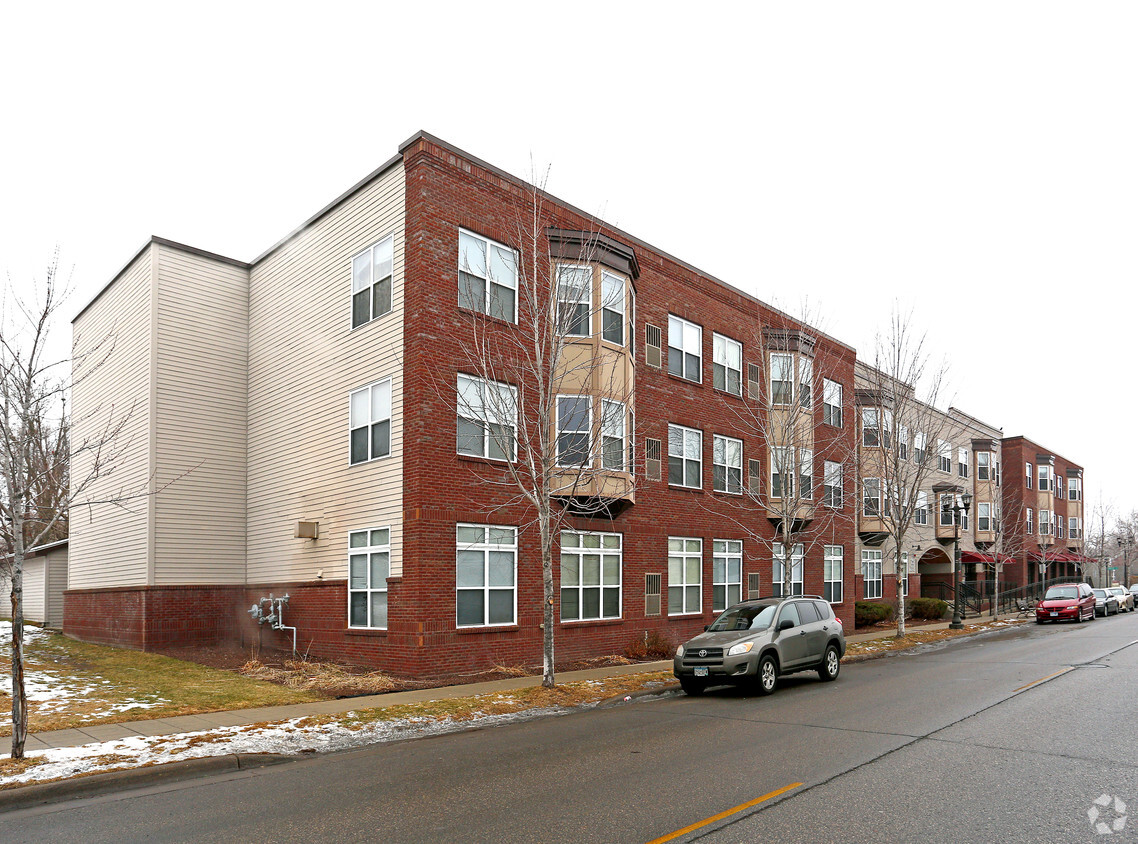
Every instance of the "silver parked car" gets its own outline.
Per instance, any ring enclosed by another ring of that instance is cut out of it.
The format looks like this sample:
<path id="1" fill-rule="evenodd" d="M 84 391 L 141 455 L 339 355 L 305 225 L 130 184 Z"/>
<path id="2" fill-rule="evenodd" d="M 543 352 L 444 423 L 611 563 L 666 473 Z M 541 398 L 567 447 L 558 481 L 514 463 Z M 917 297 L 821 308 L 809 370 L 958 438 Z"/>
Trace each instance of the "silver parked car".
<path id="1" fill-rule="evenodd" d="M 1114 593 L 1102 588 L 1095 588 L 1093 592 L 1095 599 L 1095 615 L 1101 614 L 1106 617 L 1112 614 L 1117 614 L 1120 610 L 1117 596 Z"/>
<path id="2" fill-rule="evenodd" d="M 1107 590 L 1115 594 L 1118 600 L 1120 609 L 1124 611 L 1132 611 L 1135 609 L 1134 596 L 1129 590 L 1121 586 L 1107 587 Z"/>
<path id="3" fill-rule="evenodd" d="M 774 692 L 780 675 L 815 669 L 823 681 L 832 681 L 838 677 L 841 659 L 846 648 L 842 624 L 826 600 L 818 596 L 794 596 L 787 598 L 771 598 L 746 601 L 728 608 L 704 632 L 679 647 L 674 658 L 674 673 L 687 695 L 699 695 L 710 685 L 734 684 L 751 685 L 762 695 Z"/>

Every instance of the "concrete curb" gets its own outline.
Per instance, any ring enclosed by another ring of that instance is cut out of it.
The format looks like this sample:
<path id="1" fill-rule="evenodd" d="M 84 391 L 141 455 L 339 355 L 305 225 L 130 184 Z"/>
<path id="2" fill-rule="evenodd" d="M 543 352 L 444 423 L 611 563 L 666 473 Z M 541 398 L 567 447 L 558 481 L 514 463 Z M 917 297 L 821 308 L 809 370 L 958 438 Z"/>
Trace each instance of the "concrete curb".
<path id="1" fill-rule="evenodd" d="M 131 768 L 43 783 L 14 786 L 0 791 L 0 812 L 22 809 L 86 797 L 98 796 L 137 787 L 176 782 L 224 772 L 254 769 L 301 758 L 285 754 L 264 753 L 260 754 L 230 754 L 222 756 L 202 757 L 145 767 Z"/>

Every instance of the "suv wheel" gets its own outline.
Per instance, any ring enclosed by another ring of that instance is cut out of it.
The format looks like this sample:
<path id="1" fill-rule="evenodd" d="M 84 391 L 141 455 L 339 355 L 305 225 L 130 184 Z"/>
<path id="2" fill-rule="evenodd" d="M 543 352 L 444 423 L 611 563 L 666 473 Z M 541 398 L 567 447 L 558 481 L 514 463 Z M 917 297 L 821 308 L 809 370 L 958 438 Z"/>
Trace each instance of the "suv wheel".
<path id="1" fill-rule="evenodd" d="M 822 661 L 817 669 L 819 677 L 823 681 L 832 681 L 837 679 L 840 669 L 840 658 L 837 647 L 832 644 L 827 647 Z"/>
<path id="2" fill-rule="evenodd" d="M 706 688 L 705 681 L 689 677 L 680 677 L 680 683 L 681 687 L 685 694 L 692 696 L 699 696 L 703 694 Z"/>
<path id="3" fill-rule="evenodd" d="M 778 667 L 775 659 L 771 654 L 766 654 L 761 659 L 758 667 L 756 687 L 759 693 L 763 695 L 769 695 L 774 692 L 777 686 L 778 678 Z"/>

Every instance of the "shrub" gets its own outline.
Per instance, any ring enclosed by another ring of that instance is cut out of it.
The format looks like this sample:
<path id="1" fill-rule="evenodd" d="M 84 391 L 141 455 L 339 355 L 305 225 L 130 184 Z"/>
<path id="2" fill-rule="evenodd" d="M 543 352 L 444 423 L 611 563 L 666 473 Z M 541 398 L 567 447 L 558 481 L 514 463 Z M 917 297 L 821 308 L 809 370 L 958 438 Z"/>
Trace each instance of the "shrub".
<path id="1" fill-rule="evenodd" d="M 891 604 L 865 601 L 857 601 L 855 605 L 855 627 L 861 627 L 870 626 L 879 622 L 891 619 L 894 614 L 894 608 Z"/>
<path id="2" fill-rule="evenodd" d="M 640 636 L 635 637 L 625 649 L 624 656 L 633 660 L 657 660 L 673 658 L 676 646 L 666 635 L 656 630 L 646 631 Z"/>
<path id="3" fill-rule="evenodd" d="M 922 597 L 913 597 L 907 602 L 912 618 L 922 620 L 938 620 L 944 617 L 948 608 L 947 602 L 939 599 Z"/>

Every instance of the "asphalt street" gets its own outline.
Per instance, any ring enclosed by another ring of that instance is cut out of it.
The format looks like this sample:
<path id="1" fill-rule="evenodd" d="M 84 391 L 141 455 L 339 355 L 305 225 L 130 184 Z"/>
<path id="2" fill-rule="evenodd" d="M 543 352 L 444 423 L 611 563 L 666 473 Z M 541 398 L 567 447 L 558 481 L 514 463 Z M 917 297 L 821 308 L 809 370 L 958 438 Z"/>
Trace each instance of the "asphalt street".
<path id="1" fill-rule="evenodd" d="M 1133 703 L 1138 685 L 1138 612 L 1080 625 L 1031 625 L 923 648 L 919 652 L 846 665 L 837 683 L 823 684 L 812 673 L 788 677 L 770 699 L 726 688 L 696 699 L 677 694 L 557 718 L 394 743 L 273 766 L 9 813 L 0 818 L 0 841 L 165 841 L 645 842 L 1089 841 L 1138 839 L 1138 742 Z M 1095 833 L 1090 811 L 1112 834 Z"/>

